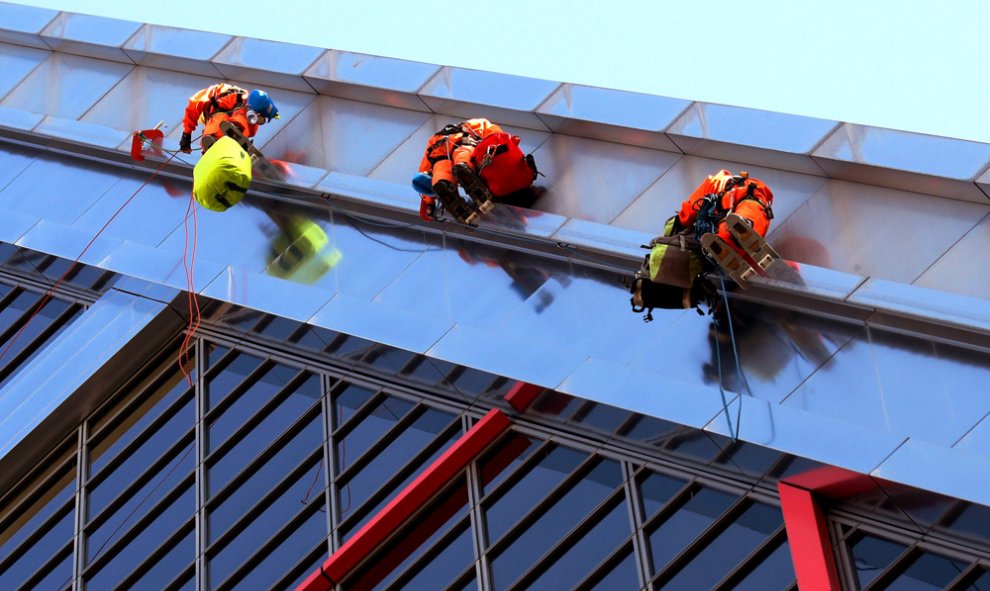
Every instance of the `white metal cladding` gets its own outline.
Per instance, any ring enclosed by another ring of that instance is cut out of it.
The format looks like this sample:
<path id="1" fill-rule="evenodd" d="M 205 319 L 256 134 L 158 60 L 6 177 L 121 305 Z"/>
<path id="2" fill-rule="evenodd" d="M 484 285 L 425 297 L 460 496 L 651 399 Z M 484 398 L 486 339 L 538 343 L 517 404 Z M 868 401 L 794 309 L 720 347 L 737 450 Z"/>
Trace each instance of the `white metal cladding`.
<path id="1" fill-rule="evenodd" d="M 300 173 L 287 184 L 296 191 L 337 196 L 340 209 L 304 212 L 321 226 L 343 256 L 337 268 L 311 283 L 290 282 L 270 276 L 271 200 L 258 194 L 224 215 L 201 211 L 194 284 L 207 295 L 632 410 L 724 433 L 728 426 L 712 369 L 713 351 L 707 320 L 690 312 L 659 312 L 650 326 L 628 311 L 627 296 L 613 273 L 586 266 L 588 253 L 608 253 L 630 262 L 703 176 L 723 167 L 747 171 L 774 187 L 777 213 L 769 238 L 787 257 L 801 262 L 806 286 L 771 288 L 771 308 L 739 302 L 741 365 L 751 392 L 729 397 L 730 416 L 743 404 L 739 437 L 762 445 L 987 504 L 990 457 L 979 444 L 990 407 L 980 394 L 990 370 L 989 355 L 950 343 L 937 327 L 973 332 L 983 345 L 990 330 L 990 294 L 969 260 L 988 247 L 986 183 L 990 146 L 812 119 L 353 54 L 141 25 L 125 40 L 118 20 L 104 36 L 95 21 L 59 15 L 60 22 L 86 24 L 82 31 L 47 25 L 54 16 L 0 6 L 5 16 L 0 58 L 12 63 L 0 71 L 0 136 L 34 138 L 32 149 L 0 144 L 0 239 L 70 258 L 147 176 L 65 156 L 67 142 L 99 156 L 103 147 L 127 152 L 130 131 L 166 120 L 172 145 L 177 141 L 185 98 L 226 71 L 239 85 L 267 84 L 283 117 L 262 129 L 257 141 L 270 157 L 290 160 Z M 445 123 L 467 116 L 488 116 L 518 133 L 545 173 L 546 192 L 518 226 L 467 237 L 411 223 L 418 199 L 408 184 L 428 136 Z M 102 234 L 87 263 L 184 290 L 182 217 L 189 181 L 158 178 Z M 549 257 L 524 252 L 517 238 L 572 245 Z M 346 213 L 364 205 L 395 214 L 398 224 L 383 224 Z M 794 297 L 822 305 L 810 314 L 784 312 Z M 952 476 L 935 479 L 915 460 L 923 456 Z M 261 43 L 285 58 L 276 68 L 254 50 Z M 836 305 L 861 312 L 840 322 L 827 319 Z M 920 318 L 922 335 L 907 328 Z M 895 339 L 893 330 L 916 334 Z M 43 151 L 54 140 L 59 151 Z"/>

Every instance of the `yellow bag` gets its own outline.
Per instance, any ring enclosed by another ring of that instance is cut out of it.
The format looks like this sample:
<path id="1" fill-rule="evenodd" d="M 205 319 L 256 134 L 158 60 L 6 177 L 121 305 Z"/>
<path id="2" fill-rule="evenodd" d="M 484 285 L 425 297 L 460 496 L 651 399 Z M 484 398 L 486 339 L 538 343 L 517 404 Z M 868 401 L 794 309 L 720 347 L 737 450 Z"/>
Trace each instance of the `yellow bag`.
<path id="1" fill-rule="evenodd" d="M 193 172 L 193 196 L 198 203 L 210 210 L 223 212 L 242 200 L 252 181 L 252 165 L 251 158 L 236 141 L 224 135 L 212 145 L 195 166 Z"/>

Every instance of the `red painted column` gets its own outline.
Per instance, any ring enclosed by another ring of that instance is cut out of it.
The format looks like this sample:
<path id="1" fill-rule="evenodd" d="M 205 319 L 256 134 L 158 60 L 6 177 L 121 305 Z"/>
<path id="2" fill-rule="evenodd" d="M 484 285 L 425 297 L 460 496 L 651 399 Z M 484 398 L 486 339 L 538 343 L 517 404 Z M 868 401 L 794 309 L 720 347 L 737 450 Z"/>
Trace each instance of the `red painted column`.
<path id="1" fill-rule="evenodd" d="M 811 491 L 780 481 L 778 488 L 787 535 L 798 584 L 800 591 L 841 591 L 826 520 Z"/>
<path id="2" fill-rule="evenodd" d="M 517 381 L 509 391 L 505 394 L 504 399 L 518 412 L 523 412 L 530 406 L 543 389 L 542 387 L 520 381 Z"/>
<path id="3" fill-rule="evenodd" d="M 509 418 L 497 408 L 489 412 L 389 503 L 296 588 L 296 591 L 328 591 L 352 572 L 359 564 L 376 550 L 426 503 L 457 476 L 461 471 L 510 426 Z"/>

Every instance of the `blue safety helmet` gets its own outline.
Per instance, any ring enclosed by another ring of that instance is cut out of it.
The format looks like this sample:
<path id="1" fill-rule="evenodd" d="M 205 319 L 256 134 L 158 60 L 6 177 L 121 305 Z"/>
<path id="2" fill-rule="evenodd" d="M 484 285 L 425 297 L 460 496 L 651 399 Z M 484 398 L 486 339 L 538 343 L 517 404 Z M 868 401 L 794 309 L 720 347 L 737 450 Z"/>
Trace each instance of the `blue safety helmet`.
<path id="1" fill-rule="evenodd" d="M 279 118 L 278 112 L 277 108 L 269 96 L 265 91 L 257 90 L 252 90 L 248 96 L 247 101 L 248 108 L 270 120 Z"/>

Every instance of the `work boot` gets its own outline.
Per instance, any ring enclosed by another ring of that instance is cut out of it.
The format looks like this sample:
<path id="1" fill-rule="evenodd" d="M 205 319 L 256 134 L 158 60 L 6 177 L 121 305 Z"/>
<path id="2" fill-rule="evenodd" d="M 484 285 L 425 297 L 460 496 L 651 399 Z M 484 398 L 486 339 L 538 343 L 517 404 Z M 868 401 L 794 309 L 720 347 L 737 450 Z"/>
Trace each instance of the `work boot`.
<path id="1" fill-rule="evenodd" d="M 464 224 L 472 225 L 476 222 L 479 215 L 459 194 L 455 185 L 449 181 L 443 180 L 438 180 L 433 186 L 434 193 L 441 202 L 445 210 L 453 216 L 458 221 Z"/>
<path id="2" fill-rule="evenodd" d="M 494 196 L 484 180 L 468 165 L 464 163 L 458 163 L 453 166 L 452 172 L 460 185 L 464 188 L 466 193 L 473 199 L 476 207 L 482 213 L 489 213 L 494 207 Z"/>

